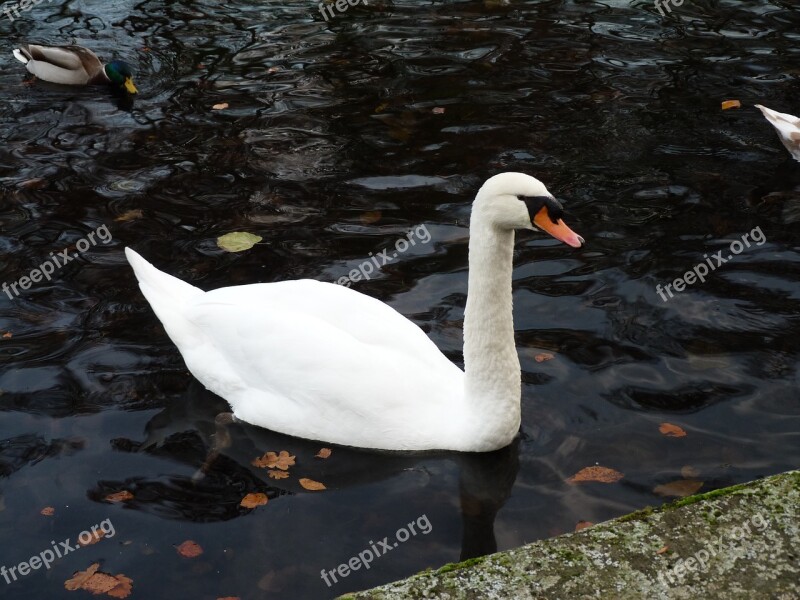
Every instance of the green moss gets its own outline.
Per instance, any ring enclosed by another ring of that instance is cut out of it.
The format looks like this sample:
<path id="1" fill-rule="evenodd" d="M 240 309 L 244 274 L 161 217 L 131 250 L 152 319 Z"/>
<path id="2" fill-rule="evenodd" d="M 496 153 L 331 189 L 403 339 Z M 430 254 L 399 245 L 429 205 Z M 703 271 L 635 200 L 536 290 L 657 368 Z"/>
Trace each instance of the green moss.
<path id="1" fill-rule="evenodd" d="M 436 575 L 440 575 L 449 572 L 466 568 L 484 562 L 489 557 L 485 556 L 475 558 L 466 560 L 459 563 L 449 563 L 443 566 L 433 573 Z"/>

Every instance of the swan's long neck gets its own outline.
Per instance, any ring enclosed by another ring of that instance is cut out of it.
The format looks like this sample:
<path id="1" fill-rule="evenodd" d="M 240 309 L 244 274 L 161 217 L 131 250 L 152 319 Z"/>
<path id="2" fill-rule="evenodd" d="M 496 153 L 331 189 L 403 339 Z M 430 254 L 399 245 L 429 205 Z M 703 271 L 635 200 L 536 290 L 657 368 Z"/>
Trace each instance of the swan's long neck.
<path id="1" fill-rule="evenodd" d="M 465 396 L 469 412 L 485 420 L 480 426 L 490 436 L 509 436 L 509 443 L 518 430 L 520 422 L 521 379 L 520 366 L 515 344 L 512 308 L 512 280 L 514 231 L 497 228 L 490 223 L 484 208 L 477 200 L 473 207 L 470 227 L 468 293 L 464 321 L 464 353 L 466 380 Z"/>

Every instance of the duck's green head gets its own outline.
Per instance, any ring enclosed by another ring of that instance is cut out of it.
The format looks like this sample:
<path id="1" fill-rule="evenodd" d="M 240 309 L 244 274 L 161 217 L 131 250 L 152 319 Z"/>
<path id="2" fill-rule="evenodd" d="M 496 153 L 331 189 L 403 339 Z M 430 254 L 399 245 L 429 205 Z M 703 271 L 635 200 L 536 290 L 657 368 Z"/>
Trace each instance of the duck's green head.
<path id="1" fill-rule="evenodd" d="M 138 91 L 134 84 L 132 79 L 133 75 L 133 69 L 129 64 L 123 61 L 115 60 L 105 65 L 105 73 L 113 84 L 117 86 L 124 87 L 127 92 L 131 94 L 137 94 Z"/>

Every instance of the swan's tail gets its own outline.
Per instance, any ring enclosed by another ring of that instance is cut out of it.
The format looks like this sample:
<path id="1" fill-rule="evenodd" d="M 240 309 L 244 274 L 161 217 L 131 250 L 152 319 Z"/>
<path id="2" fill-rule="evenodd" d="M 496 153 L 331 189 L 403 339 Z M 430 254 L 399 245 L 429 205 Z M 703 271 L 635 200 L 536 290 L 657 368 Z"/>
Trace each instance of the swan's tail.
<path id="1" fill-rule="evenodd" d="M 172 340 L 180 349 L 185 344 L 197 343 L 197 329 L 186 319 L 185 309 L 188 304 L 202 296 L 206 292 L 159 270 L 130 248 L 125 248 L 126 258 L 133 269 L 141 290 Z"/>

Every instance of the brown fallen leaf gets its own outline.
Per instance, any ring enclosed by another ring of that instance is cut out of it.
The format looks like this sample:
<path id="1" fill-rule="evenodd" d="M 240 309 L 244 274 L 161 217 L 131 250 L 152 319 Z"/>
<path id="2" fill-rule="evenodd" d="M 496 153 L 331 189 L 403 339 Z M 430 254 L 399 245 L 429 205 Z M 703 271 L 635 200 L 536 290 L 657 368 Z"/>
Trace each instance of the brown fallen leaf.
<path id="1" fill-rule="evenodd" d="M 108 593 L 117 586 L 118 582 L 114 576 L 100 572 L 96 572 L 87 580 L 81 585 L 81 589 L 88 591 L 96 595 Z"/>
<path id="2" fill-rule="evenodd" d="M 262 468 L 277 468 L 283 470 L 288 470 L 289 467 L 295 465 L 295 456 L 290 454 L 286 451 L 280 451 L 279 455 L 274 452 L 267 452 L 261 457 L 255 459 L 251 462 L 254 466 Z"/>
<path id="3" fill-rule="evenodd" d="M 432 113 L 435 114 L 444 114 L 445 112 L 445 108 L 443 107 L 435 107 L 432 109 Z"/>
<path id="4" fill-rule="evenodd" d="M 550 353 L 540 353 L 534 356 L 536 362 L 539 363 L 551 360 L 554 358 L 554 355 Z"/>
<path id="5" fill-rule="evenodd" d="M 681 468 L 681 475 L 686 479 L 697 479 L 700 475 L 699 470 L 689 465 L 687 465 Z"/>
<path id="6" fill-rule="evenodd" d="M 307 490 L 314 491 L 324 490 L 327 489 L 325 485 L 319 482 L 306 478 L 300 478 L 299 481 L 300 485 Z"/>
<path id="7" fill-rule="evenodd" d="M 586 482 L 592 482 L 613 483 L 624 477 L 624 474 L 612 469 L 600 466 L 591 466 L 582 469 L 566 481 L 572 484 Z"/>
<path id="8" fill-rule="evenodd" d="M 106 594 L 111 597 L 123 599 L 130 595 L 132 591 L 132 580 L 122 574 L 112 575 L 98 571 L 99 567 L 99 563 L 94 563 L 85 571 L 78 571 L 74 573 L 72 578 L 66 581 L 64 585 L 67 590 L 72 591 L 82 589 L 96 595 L 102 594 Z"/>
<path id="9" fill-rule="evenodd" d="M 361 223 L 367 225 L 375 223 L 379 221 L 382 217 L 382 211 L 378 210 L 364 212 L 360 217 Z"/>
<path id="10" fill-rule="evenodd" d="M 212 106 L 212 110 L 223 110 L 228 108 L 229 107 L 229 103 L 219 103 Z"/>
<path id="11" fill-rule="evenodd" d="M 573 531 L 577 532 L 592 526 L 594 525 L 594 523 L 587 521 L 579 521 L 576 525 L 575 530 Z"/>
<path id="12" fill-rule="evenodd" d="M 186 540 L 178 546 L 176 546 L 176 549 L 180 555 L 186 558 L 194 558 L 202 554 L 203 550 L 201 546 L 192 540 Z"/>
<path id="13" fill-rule="evenodd" d="M 266 505 L 268 502 L 268 497 L 263 493 L 249 493 L 241 500 L 240 504 L 242 507 L 249 508 L 255 508 L 258 506 Z"/>
<path id="14" fill-rule="evenodd" d="M 667 552 L 669 546 L 665 545 L 659 549 L 656 553 L 656 554 L 660 554 L 659 555 L 664 553 Z"/>
<path id="15" fill-rule="evenodd" d="M 118 502 L 130 500 L 134 498 L 134 495 L 130 492 L 126 490 L 123 490 L 118 492 L 110 494 L 105 497 L 105 500 L 111 502 Z"/>
<path id="16" fill-rule="evenodd" d="M 328 448 L 321 448 L 320 451 L 314 456 L 320 458 L 325 459 L 331 456 L 332 450 Z"/>
<path id="17" fill-rule="evenodd" d="M 267 471 L 269 477 L 277 480 L 287 478 L 289 477 L 289 472 L 271 469 Z"/>
<path id="18" fill-rule="evenodd" d="M 77 571 L 73 573 L 73 577 L 67 580 L 64 585 L 67 590 L 74 591 L 82 588 L 83 584 L 91 578 L 99 568 L 99 563 L 94 563 L 86 571 Z"/>
<path id="19" fill-rule="evenodd" d="M 683 437 L 687 435 L 685 431 L 679 426 L 669 423 L 664 422 L 659 425 L 659 430 L 663 435 L 671 437 Z"/>
<path id="20" fill-rule="evenodd" d="M 675 480 L 655 487 L 653 491 L 656 494 L 661 496 L 680 497 L 686 497 L 695 494 L 703 485 L 703 481 L 693 480 Z"/>
<path id="21" fill-rule="evenodd" d="M 738 100 L 726 100 L 721 103 L 721 106 L 722 110 L 726 110 L 734 108 L 740 108 L 742 103 Z"/>
<path id="22" fill-rule="evenodd" d="M 79 538 L 78 545 L 83 547 L 95 544 L 105 537 L 106 533 L 101 530 L 96 530 L 98 531 L 89 532 L 90 538 L 88 541 L 84 542 Z"/>
<path id="23" fill-rule="evenodd" d="M 130 595 L 132 591 L 132 580 L 123 574 L 118 574 L 113 577 L 118 581 L 117 586 L 108 592 L 107 595 L 116 598 L 124 599 Z"/>
<path id="24" fill-rule="evenodd" d="M 2 338 L 7 339 L 9 339 L 13 337 L 13 334 L 10 332 L 5 332 L 4 334 L 3 332 Z"/>
<path id="25" fill-rule="evenodd" d="M 133 209 L 125 212 L 115 218 L 115 222 L 125 222 L 140 218 L 144 215 L 141 209 Z"/>
<path id="26" fill-rule="evenodd" d="M 40 511 L 40 515 L 41 514 L 45 516 L 51 516 L 53 515 L 55 511 L 53 507 L 47 506 Z"/>

